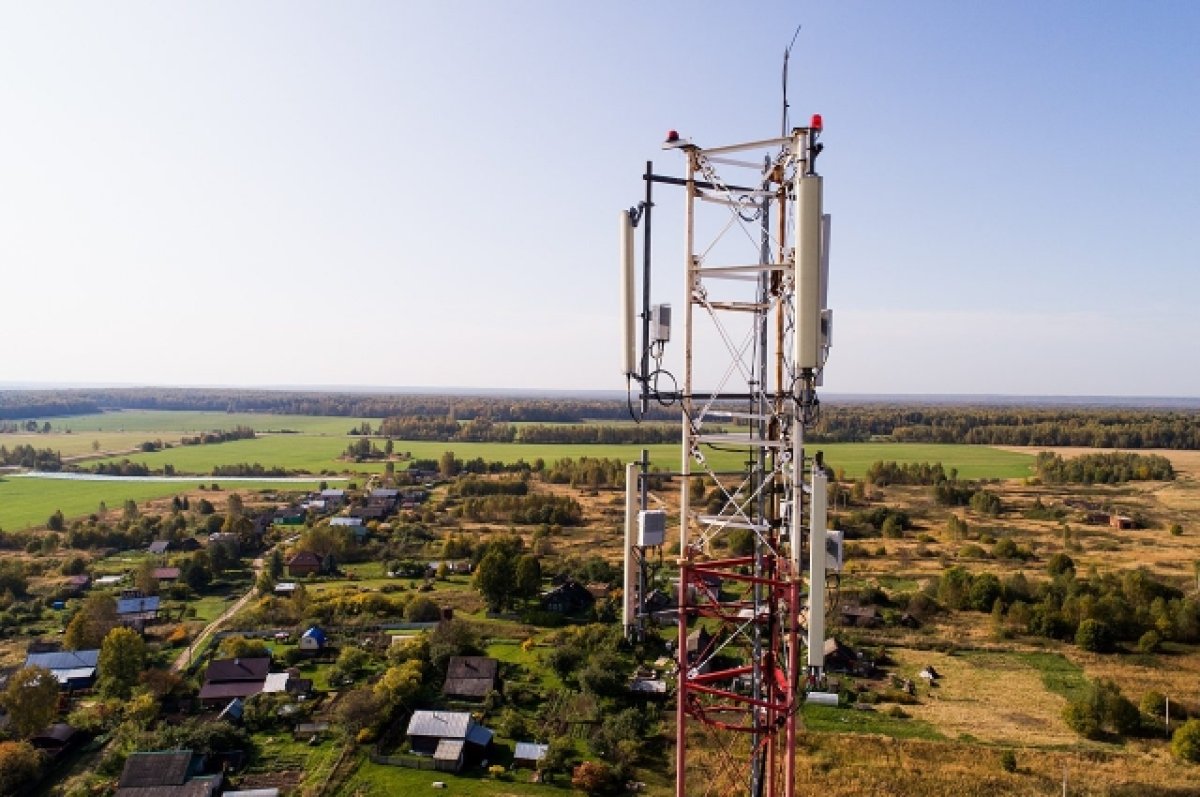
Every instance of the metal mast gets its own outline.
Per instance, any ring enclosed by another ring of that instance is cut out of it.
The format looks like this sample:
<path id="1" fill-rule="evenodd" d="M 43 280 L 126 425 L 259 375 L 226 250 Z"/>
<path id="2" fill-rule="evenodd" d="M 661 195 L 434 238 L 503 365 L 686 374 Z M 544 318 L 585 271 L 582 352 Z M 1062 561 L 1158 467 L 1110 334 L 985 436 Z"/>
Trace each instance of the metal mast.
<path id="1" fill-rule="evenodd" d="M 804 432 L 817 419 L 816 391 L 827 351 L 830 319 L 824 300 L 821 180 L 815 169 L 822 120 L 814 116 L 812 124 L 781 138 L 705 149 L 677 139 L 666 144 L 686 156 L 684 179 L 647 176 L 648 180 L 682 185 L 685 195 L 683 366 L 677 398 L 683 412 L 679 504 L 680 530 L 678 602 L 677 795 L 793 795 L 795 787 L 794 747 L 797 720 L 809 672 L 801 651 L 807 616 L 803 546 L 808 536 Z M 709 497 L 702 506 L 692 500 L 693 480 L 699 478 Z M 776 153 L 765 163 L 738 158 L 766 150 Z M 824 592 L 823 571 L 813 588 Z"/>

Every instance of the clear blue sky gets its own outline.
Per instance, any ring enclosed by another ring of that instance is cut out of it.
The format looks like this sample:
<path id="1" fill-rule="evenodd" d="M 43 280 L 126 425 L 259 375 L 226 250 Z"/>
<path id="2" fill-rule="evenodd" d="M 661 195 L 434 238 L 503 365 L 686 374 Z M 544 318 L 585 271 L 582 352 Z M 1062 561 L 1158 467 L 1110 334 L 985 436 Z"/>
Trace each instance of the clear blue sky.
<path id="1" fill-rule="evenodd" d="M 803 23 L 790 72 L 793 119 L 824 114 L 826 203 L 835 223 L 831 293 L 838 329 L 825 387 L 831 392 L 1200 396 L 1200 2 L 930 2 L 580 3 L 536 2 L 3 3 L 0 8 L 0 381 L 268 385 L 291 384 L 619 389 L 615 215 L 640 197 L 644 161 L 678 174 L 679 156 L 658 149 L 668 127 L 709 146 L 772 136 L 780 129 L 780 60 L 796 24 Z M 661 236 L 681 237 L 665 209 Z"/>

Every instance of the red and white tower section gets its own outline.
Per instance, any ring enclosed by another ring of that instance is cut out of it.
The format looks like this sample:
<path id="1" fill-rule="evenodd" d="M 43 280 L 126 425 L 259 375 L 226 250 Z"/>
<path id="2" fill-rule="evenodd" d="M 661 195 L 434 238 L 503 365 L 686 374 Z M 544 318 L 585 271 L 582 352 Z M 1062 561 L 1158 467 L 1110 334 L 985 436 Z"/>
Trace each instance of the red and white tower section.
<path id="1" fill-rule="evenodd" d="M 820 416 L 819 389 L 832 340 L 832 314 L 827 305 L 830 223 L 823 209 L 823 179 L 815 167 L 823 146 L 821 117 L 814 116 L 810 124 L 779 138 L 706 148 L 669 133 L 666 146 L 684 158 L 682 177 L 657 175 L 647 163 L 645 201 L 621 216 L 624 371 L 639 387 L 641 409 L 663 404 L 679 411 L 682 442 L 676 510 L 647 507 L 646 462 L 627 471 L 625 625 L 630 635 L 647 633 L 647 551 L 663 541 L 663 522 L 678 530 L 676 726 L 676 795 L 794 795 L 795 743 L 800 710 L 807 694 L 823 678 L 826 572 L 841 566 L 841 536 L 826 529 L 826 473 L 819 456 L 806 456 L 805 434 Z M 683 305 L 674 342 L 670 307 L 650 304 L 651 216 L 661 184 L 683 194 Z M 637 275 L 636 237 L 642 231 L 642 307 L 636 307 Z M 669 359 L 675 370 L 664 367 L 668 345 L 678 348 Z M 702 501 L 691 493 L 698 486 L 705 488 Z M 637 319 L 643 323 L 638 348 Z"/>

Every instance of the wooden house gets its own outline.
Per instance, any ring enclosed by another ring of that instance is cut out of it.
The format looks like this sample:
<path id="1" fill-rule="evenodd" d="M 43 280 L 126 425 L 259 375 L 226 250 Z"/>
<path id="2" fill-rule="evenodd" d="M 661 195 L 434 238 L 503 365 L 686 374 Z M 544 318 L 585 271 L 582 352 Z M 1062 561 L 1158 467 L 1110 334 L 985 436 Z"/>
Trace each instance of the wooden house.
<path id="1" fill-rule="evenodd" d="M 322 572 L 322 558 L 313 552 L 307 551 L 301 551 L 292 556 L 286 563 L 289 575 L 293 577 L 301 577 Z"/>
<path id="2" fill-rule="evenodd" d="M 483 656 L 455 656 L 450 658 L 445 681 L 442 692 L 445 697 L 481 701 L 496 688 L 498 671 L 498 660 Z"/>

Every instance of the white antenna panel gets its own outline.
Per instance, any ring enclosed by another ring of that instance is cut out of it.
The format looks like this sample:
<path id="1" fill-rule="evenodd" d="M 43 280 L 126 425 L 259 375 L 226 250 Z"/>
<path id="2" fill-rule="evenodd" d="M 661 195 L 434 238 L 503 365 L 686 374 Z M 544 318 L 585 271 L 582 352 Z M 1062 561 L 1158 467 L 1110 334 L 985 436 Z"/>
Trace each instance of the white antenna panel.
<path id="1" fill-rule="evenodd" d="M 796 368 L 814 370 L 820 367 L 820 312 L 822 308 L 821 269 L 821 232 L 822 178 L 816 175 L 804 175 L 797 178 L 796 232 L 796 278 L 797 292 L 795 332 L 795 352 Z"/>
<path id="2" fill-rule="evenodd" d="M 621 299 L 623 359 L 622 358 L 623 374 L 628 375 L 636 373 L 635 286 L 634 229 L 632 219 L 627 211 L 621 211 L 620 216 L 621 262 Z"/>

